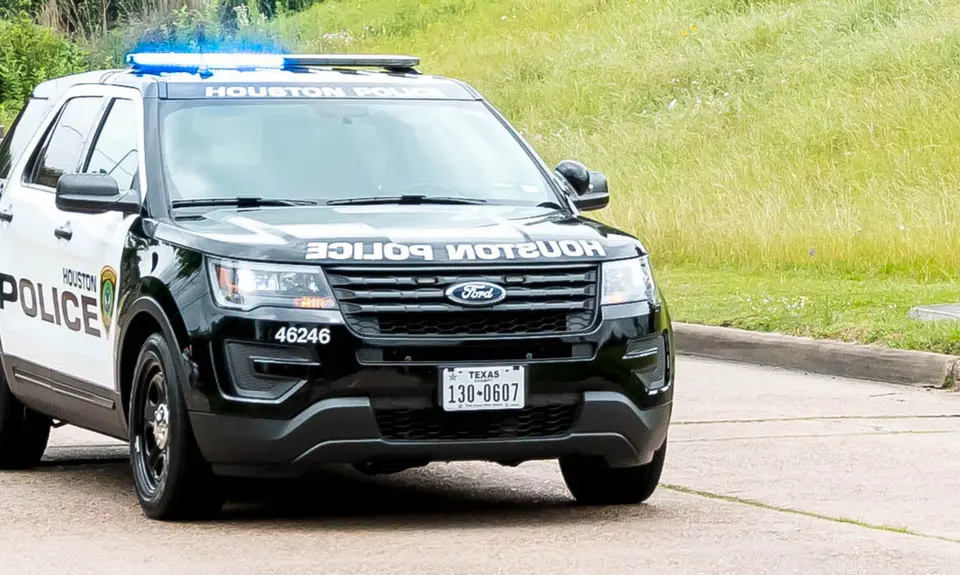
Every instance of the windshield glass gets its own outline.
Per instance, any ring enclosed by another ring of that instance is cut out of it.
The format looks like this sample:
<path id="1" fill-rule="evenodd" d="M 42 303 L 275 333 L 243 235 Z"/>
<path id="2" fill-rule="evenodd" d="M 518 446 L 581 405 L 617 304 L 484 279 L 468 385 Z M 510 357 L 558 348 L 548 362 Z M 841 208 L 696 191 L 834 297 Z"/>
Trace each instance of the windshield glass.
<path id="1" fill-rule="evenodd" d="M 160 139 L 165 179 L 171 200 L 247 197 L 325 201 L 357 197 L 411 195 L 476 198 L 492 203 L 529 204 L 558 201 L 537 165 L 504 126 L 480 101 L 322 100 L 285 101 L 163 101 Z"/>

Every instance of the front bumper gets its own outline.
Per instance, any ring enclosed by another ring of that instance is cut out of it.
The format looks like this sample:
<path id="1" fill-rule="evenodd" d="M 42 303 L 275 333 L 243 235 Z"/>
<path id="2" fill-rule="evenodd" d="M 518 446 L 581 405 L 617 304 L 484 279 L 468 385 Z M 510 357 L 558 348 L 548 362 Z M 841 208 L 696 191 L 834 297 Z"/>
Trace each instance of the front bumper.
<path id="1" fill-rule="evenodd" d="M 613 467 L 648 463 L 666 438 L 672 410 L 674 361 L 670 325 L 666 310 L 639 303 L 604 309 L 596 328 L 586 334 L 549 338 L 511 338 L 507 340 L 450 340 L 370 339 L 357 336 L 331 314 L 318 324 L 318 313 L 305 310 L 274 310 L 234 315 L 207 308 L 183 316 L 202 322 L 188 327 L 192 342 L 184 354 L 187 382 L 185 392 L 192 428 L 201 452 L 219 473 L 233 475 L 288 475 L 322 464 L 387 462 L 416 464 L 434 461 L 481 460 L 509 463 L 574 455 L 603 456 Z M 528 369 L 526 408 L 519 410 L 444 413 L 437 405 L 440 366 L 522 364 Z M 277 329 L 298 326 L 328 328 L 329 340 L 326 344 L 278 345 L 273 336 Z"/>
<path id="2" fill-rule="evenodd" d="M 479 460 L 509 462 L 556 458 L 573 455 L 603 456 L 611 466 L 628 466 L 649 462 L 666 437 L 672 404 L 641 411 L 623 395 L 610 392 L 585 392 L 576 426 L 571 432 L 552 437 L 443 441 L 388 441 L 381 436 L 370 399 L 361 397 L 334 399 L 319 402 L 292 420 L 273 420 L 194 413 L 191 421 L 202 452 L 218 472 L 229 475 L 285 475 L 323 464 L 347 463 Z"/>

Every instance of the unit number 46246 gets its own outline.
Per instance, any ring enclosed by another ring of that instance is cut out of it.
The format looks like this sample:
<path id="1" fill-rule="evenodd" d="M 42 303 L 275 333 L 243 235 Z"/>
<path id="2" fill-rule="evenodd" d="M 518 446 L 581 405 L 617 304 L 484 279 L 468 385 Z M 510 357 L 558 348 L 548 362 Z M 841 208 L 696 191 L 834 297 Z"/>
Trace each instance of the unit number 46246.
<path id="1" fill-rule="evenodd" d="M 310 329 L 302 327 L 289 327 L 278 329 L 273 338 L 282 343 L 311 343 L 324 345 L 329 344 L 331 337 L 329 328 L 319 328 L 314 327 Z"/>

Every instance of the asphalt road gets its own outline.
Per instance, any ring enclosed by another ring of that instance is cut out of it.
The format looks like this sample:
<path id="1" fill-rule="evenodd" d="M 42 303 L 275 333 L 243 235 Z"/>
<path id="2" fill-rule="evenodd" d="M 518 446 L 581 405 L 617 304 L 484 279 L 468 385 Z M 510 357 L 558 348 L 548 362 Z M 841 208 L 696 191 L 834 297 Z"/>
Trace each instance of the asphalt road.
<path id="1" fill-rule="evenodd" d="M 360 574 L 587 573 L 591 575 L 653 573 L 867 573 L 958 573 L 960 565 L 960 394 L 844 380 L 703 361 L 682 360 L 664 484 L 645 506 L 593 509 L 574 506 L 554 462 L 534 462 L 513 469 L 485 464 L 447 464 L 371 480 L 339 469 L 311 481 L 241 484 L 220 520 L 190 524 L 160 524 L 143 518 L 133 496 L 124 447 L 102 437 L 66 427 L 56 431 L 43 468 L 27 472 L 0 472 L 0 574 L 75 574 L 341 573 Z"/>

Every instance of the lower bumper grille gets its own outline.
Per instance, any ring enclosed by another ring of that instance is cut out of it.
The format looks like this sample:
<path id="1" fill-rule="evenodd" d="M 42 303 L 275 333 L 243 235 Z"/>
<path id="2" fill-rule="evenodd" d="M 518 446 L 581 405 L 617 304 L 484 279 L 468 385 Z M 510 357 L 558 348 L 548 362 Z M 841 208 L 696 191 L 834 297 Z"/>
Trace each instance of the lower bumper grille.
<path id="1" fill-rule="evenodd" d="M 383 314 L 378 318 L 379 333 L 385 335 L 496 335 L 517 334 L 562 333 L 568 331 L 568 315 L 567 311 L 539 310 L 527 310 L 510 313 L 483 311 L 465 311 L 449 313 Z M 587 313 L 587 326 L 593 314 Z"/>
<path id="2" fill-rule="evenodd" d="M 536 438 L 562 436 L 572 429 L 577 414 L 577 404 L 561 405 L 532 406 L 517 410 L 462 412 L 445 412 L 438 408 L 424 409 L 383 409 L 375 411 L 375 418 L 381 434 L 386 440 L 405 441 L 428 441 Z"/>

